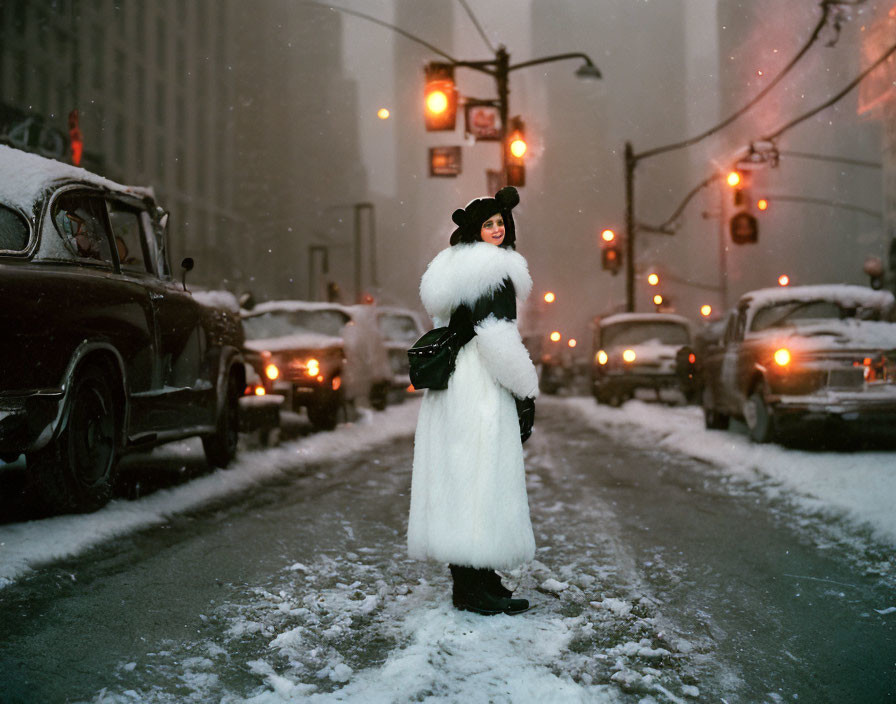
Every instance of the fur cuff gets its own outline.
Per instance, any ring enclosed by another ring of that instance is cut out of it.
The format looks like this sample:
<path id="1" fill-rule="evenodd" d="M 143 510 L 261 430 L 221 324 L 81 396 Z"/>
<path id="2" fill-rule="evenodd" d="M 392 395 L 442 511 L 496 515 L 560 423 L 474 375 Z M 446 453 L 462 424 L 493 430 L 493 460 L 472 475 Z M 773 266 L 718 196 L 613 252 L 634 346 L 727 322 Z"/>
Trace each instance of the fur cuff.
<path id="1" fill-rule="evenodd" d="M 523 343 L 515 322 L 489 316 L 475 327 L 478 350 L 486 367 L 498 383 L 505 387 L 517 398 L 537 397 L 538 393 L 538 380 L 535 368 Z"/>

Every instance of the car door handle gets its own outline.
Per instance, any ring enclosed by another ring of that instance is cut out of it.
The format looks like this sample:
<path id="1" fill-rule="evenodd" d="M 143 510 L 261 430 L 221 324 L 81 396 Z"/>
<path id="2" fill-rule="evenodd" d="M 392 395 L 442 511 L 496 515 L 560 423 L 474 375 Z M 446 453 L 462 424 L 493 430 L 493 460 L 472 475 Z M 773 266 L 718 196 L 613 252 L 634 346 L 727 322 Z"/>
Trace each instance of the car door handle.
<path id="1" fill-rule="evenodd" d="M 165 298 L 164 294 L 153 291 L 149 291 L 149 296 L 152 301 L 159 301 L 164 299 Z"/>

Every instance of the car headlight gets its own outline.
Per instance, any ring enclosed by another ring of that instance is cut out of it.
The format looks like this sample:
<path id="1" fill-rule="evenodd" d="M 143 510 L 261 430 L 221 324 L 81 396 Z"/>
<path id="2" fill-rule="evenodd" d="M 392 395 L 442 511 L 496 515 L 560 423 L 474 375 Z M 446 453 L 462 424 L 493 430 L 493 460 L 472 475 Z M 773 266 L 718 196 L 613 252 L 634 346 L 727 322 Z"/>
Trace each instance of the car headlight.
<path id="1" fill-rule="evenodd" d="M 316 377 L 320 375 L 320 364 L 317 359 L 311 358 L 306 363 L 306 374 L 310 377 Z"/>
<path id="2" fill-rule="evenodd" d="M 608 357 L 607 353 L 603 350 L 599 350 L 596 355 L 596 360 L 601 366 L 606 365 L 608 361 Z"/>
<path id="3" fill-rule="evenodd" d="M 630 363 L 634 362 L 636 358 L 636 354 L 634 350 L 630 349 L 627 349 L 622 352 L 622 357 L 625 362 Z"/>
<path id="4" fill-rule="evenodd" d="M 265 374 L 267 378 L 273 381 L 277 379 L 280 374 L 280 370 L 274 363 L 270 363 L 265 366 Z"/>
<path id="5" fill-rule="evenodd" d="M 773 358 L 776 364 L 781 367 L 785 367 L 789 365 L 792 359 L 790 351 L 786 348 L 778 348 L 774 353 Z"/>

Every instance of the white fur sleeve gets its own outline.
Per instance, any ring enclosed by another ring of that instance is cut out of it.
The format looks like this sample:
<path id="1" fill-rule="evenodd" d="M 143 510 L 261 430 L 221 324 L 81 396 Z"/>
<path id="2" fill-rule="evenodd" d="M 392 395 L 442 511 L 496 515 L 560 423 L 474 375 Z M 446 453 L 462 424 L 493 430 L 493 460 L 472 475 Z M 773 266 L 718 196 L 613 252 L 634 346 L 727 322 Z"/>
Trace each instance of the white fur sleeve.
<path id="1" fill-rule="evenodd" d="M 475 327 L 478 350 L 486 367 L 498 383 L 505 387 L 517 398 L 537 397 L 538 393 L 538 382 L 536 370 L 523 343 L 515 321 L 497 319 L 493 316 L 488 316 Z"/>

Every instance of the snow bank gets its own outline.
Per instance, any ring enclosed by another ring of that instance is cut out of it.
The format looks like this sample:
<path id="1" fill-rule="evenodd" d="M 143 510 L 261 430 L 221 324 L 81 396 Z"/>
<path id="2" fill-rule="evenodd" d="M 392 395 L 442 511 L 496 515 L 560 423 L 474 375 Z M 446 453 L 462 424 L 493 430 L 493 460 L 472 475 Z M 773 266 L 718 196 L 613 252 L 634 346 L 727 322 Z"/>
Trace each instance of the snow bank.
<path id="1" fill-rule="evenodd" d="M 166 522 L 172 516 L 196 509 L 213 500 L 242 492 L 255 485 L 277 478 L 292 468 L 306 464 L 350 456 L 371 447 L 413 434 L 420 402 L 409 401 L 379 413 L 368 412 L 356 423 L 342 425 L 332 432 L 320 433 L 272 449 L 242 453 L 229 469 L 216 471 L 180 486 L 158 491 L 144 498 L 132 501 L 117 499 L 93 514 L 59 516 L 41 520 L 0 526 L 0 588 L 9 584 L 33 567 L 46 562 L 75 555 L 112 538 Z M 193 440 L 159 447 L 154 453 L 202 454 L 200 441 Z"/>
<path id="2" fill-rule="evenodd" d="M 671 451 L 681 452 L 709 463 L 731 476 L 751 482 L 760 480 L 787 490 L 789 499 L 809 513 L 820 513 L 870 529 L 874 538 L 890 545 L 896 545 L 896 459 L 895 452 L 807 452 L 775 445 L 755 445 L 746 436 L 730 431 L 705 430 L 701 409 L 694 407 L 667 407 L 632 400 L 618 409 L 597 405 L 592 398 L 583 398 L 547 400 L 543 403 L 566 405 L 598 430 L 638 427 L 643 432 L 614 435 L 621 439 L 628 437 L 636 444 L 654 443 Z"/>

